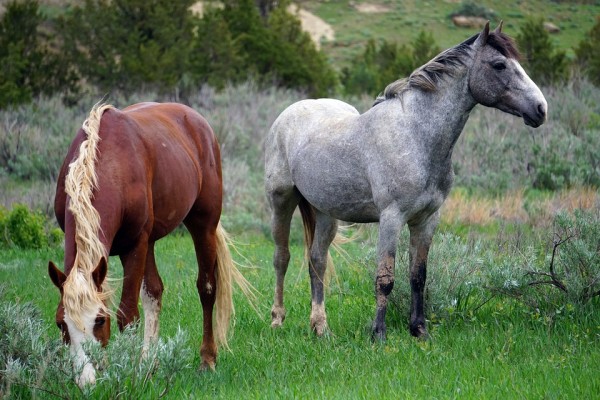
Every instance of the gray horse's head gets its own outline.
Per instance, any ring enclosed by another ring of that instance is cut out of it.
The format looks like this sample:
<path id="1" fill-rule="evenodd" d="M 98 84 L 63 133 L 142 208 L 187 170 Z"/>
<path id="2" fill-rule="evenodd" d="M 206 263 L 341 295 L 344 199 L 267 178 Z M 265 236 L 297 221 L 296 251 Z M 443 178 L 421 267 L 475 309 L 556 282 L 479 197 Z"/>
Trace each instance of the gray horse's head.
<path id="1" fill-rule="evenodd" d="M 519 54 L 512 40 L 501 32 L 502 22 L 494 32 L 489 33 L 489 21 L 481 32 L 475 39 L 472 46 L 475 50 L 474 61 L 469 72 L 469 89 L 474 99 L 479 103 L 486 106 L 497 108 L 503 111 L 523 118 L 526 125 L 537 127 L 545 122 L 547 114 L 547 102 L 539 88 L 530 78 L 519 63 Z"/>

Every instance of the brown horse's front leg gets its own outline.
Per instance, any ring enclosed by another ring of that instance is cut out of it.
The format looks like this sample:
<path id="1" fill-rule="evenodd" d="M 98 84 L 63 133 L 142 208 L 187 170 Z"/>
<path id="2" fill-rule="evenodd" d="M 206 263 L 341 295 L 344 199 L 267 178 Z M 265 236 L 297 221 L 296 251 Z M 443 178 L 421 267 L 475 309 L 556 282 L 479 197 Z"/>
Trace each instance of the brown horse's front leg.
<path id="1" fill-rule="evenodd" d="M 138 305 L 141 285 L 143 280 L 147 254 L 148 244 L 146 240 L 140 240 L 136 246 L 129 252 L 120 256 L 124 272 L 123 283 L 123 287 L 119 309 L 117 315 L 118 326 L 121 331 L 127 326 L 139 320 L 140 315 Z"/>

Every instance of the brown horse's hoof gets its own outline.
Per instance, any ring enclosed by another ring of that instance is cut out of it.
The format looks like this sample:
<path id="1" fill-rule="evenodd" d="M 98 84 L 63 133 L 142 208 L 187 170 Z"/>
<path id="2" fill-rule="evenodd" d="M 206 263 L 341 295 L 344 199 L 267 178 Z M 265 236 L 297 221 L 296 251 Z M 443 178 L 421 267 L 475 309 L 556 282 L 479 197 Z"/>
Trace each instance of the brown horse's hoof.
<path id="1" fill-rule="evenodd" d="M 215 362 L 211 362 L 203 361 L 200 366 L 199 369 L 200 372 L 208 372 L 206 371 L 214 372 L 216 368 L 216 364 Z"/>

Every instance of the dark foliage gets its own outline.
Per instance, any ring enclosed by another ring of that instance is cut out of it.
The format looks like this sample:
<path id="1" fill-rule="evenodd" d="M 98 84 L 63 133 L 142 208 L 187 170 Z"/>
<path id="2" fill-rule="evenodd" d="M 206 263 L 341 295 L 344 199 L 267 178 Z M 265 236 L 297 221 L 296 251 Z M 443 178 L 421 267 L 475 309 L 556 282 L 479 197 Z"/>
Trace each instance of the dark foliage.
<path id="1" fill-rule="evenodd" d="M 354 94 L 369 93 L 374 95 L 381 91 L 388 84 L 402 77 L 407 76 L 416 68 L 426 63 L 441 51 L 430 34 L 422 31 L 413 41 L 410 47 L 404 45 L 400 46 L 396 43 L 383 40 L 378 48 L 374 39 L 368 42 L 364 52 L 353 60 L 351 67 L 347 67 L 342 71 L 343 85 L 347 94 Z"/>
<path id="2" fill-rule="evenodd" d="M 73 85 L 75 77 L 70 70 L 69 66 L 61 61 L 59 55 L 52 51 L 49 46 L 53 39 L 52 35 L 42 33 L 40 27 L 46 20 L 39 10 L 39 3 L 35 0 L 13 1 L 6 4 L 6 10 L 0 21 L 0 108 L 30 102 L 32 98 L 41 94 L 50 95 L 67 89 Z"/>
<path id="3" fill-rule="evenodd" d="M 596 23 L 590 31 L 586 34 L 586 38 L 582 40 L 576 50 L 577 62 L 580 66 L 590 81 L 596 86 L 600 86 L 600 15 L 596 19 Z"/>
<path id="4" fill-rule="evenodd" d="M 539 84 L 546 85 L 563 82 L 567 80 L 569 76 L 569 66 L 565 51 L 556 50 L 554 45 L 551 40 L 549 34 L 544 28 L 542 19 L 528 19 L 521 29 L 517 37 L 518 45 L 523 57 L 523 64 L 532 79 Z"/>

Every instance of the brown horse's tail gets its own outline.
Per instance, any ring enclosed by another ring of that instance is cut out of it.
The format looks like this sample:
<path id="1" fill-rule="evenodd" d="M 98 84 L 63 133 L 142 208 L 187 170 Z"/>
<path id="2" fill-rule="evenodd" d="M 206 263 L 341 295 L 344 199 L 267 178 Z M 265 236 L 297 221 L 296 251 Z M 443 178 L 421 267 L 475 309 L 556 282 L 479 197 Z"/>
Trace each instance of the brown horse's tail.
<path id="1" fill-rule="evenodd" d="M 254 289 L 252 285 L 246 280 L 237 268 L 229 250 L 230 239 L 228 234 L 219 222 L 216 232 L 217 257 L 216 282 L 217 287 L 215 309 L 215 338 L 216 342 L 226 348 L 229 348 L 228 343 L 228 334 L 231 318 L 235 311 L 232 298 L 232 290 L 233 283 L 237 284 L 247 298 L 251 300 L 255 298 Z"/>

